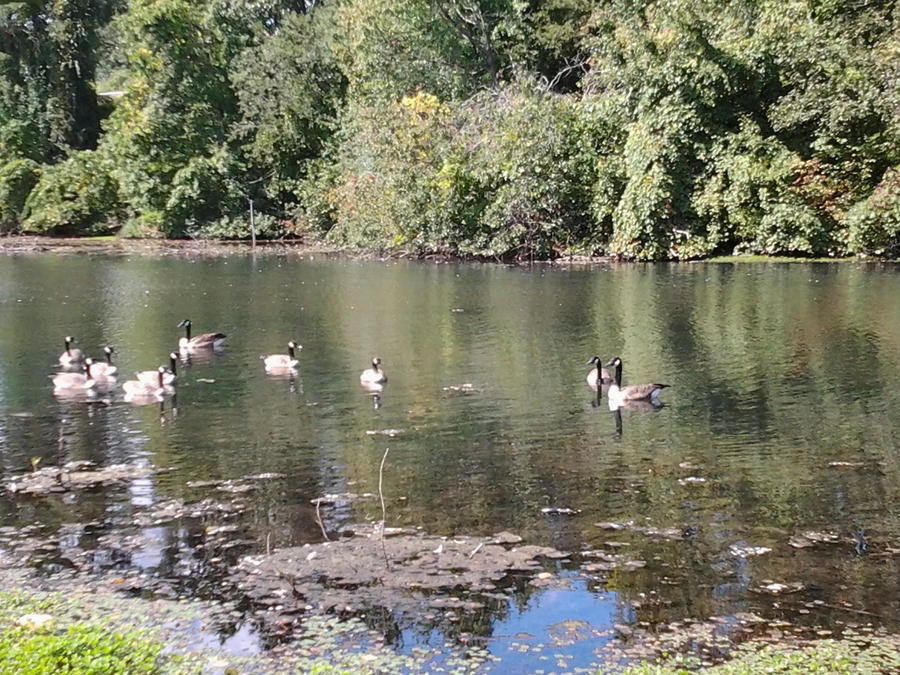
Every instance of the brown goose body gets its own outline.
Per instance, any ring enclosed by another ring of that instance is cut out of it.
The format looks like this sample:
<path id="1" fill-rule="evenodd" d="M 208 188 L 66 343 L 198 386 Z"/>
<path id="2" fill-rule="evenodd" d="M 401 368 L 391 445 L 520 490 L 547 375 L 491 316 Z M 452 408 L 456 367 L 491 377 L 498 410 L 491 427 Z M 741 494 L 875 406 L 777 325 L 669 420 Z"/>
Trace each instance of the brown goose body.
<path id="1" fill-rule="evenodd" d="M 188 318 L 177 324 L 185 329 L 185 335 L 179 339 L 179 349 L 182 351 L 188 351 L 208 349 L 217 349 L 222 345 L 227 336 L 225 333 L 204 333 L 191 337 L 191 322 Z"/>
<path id="2" fill-rule="evenodd" d="M 370 385 L 383 384 L 387 382 L 387 377 L 384 371 L 381 367 L 381 360 L 378 356 L 372 359 L 372 367 L 365 370 L 360 374 L 360 382 L 363 386 Z"/>
<path id="3" fill-rule="evenodd" d="M 76 369 L 80 369 L 82 365 L 84 358 L 83 352 L 79 349 L 72 346 L 76 341 L 72 336 L 66 336 L 64 340 L 65 346 L 65 350 L 60 355 L 58 361 L 60 365 L 65 368 Z"/>
<path id="4" fill-rule="evenodd" d="M 624 386 L 621 385 L 623 364 L 621 358 L 615 356 L 606 366 L 615 366 L 615 378 L 608 391 L 608 396 L 611 406 L 616 405 L 620 407 L 623 403 L 641 401 L 650 401 L 658 398 L 659 392 L 670 385 L 658 383 L 648 383 Z"/>
<path id="5" fill-rule="evenodd" d="M 589 371 L 586 377 L 587 384 L 595 390 L 599 385 L 606 385 L 612 383 L 612 379 L 609 372 L 602 365 L 601 359 L 597 356 L 593 356 L 586 364 L 597 366 Z"/>
<path id="6" fill-rule="evenodd" d="M 86 359 L 83 366 L 83 372 L 65 372 L 55 375 L 52 380 L 56 391 L 67 391 L 71 392 L 78 391 L 90 391 L 96 388 L 97 383 L 93 377 L 91 369 L 92 363 L 91 359 Z"/>
<path id="7" fill-rule="evenodd" d="M 174 385 L 177 379 L 177 363 L 178 355 L 173 352 L 169 354 L 170 364 L 170 368 L 163 373 L 163 385 L 168 386 Z M 150 386 L 157 385 L 159 378 L 159 370 L 155 370 L 139 371 L 135 373 L 137 380 L 145 383 Z"/>
<path id="8" fill-rule="evenodd" d="M 112 355 L 115 350 L 111 345 L 104 348 L 105 361 L 92 363 L 91 372 L 94 378 L 99 383 L 108 382 L 116 379 L 118 368 L 112 362 Z"/>
<path id="9" fill-rule="evenodd" d="M 265 355 L 260 357 L 264 363 L 264 367 L 267 372 L 277 372 L 296 369 L 299 363 L 294 350 L 302 350 L 302 346 L 294 341 L 289 341 L 288 346 L 287 353 L 283 354 L 279 354 Z"/>

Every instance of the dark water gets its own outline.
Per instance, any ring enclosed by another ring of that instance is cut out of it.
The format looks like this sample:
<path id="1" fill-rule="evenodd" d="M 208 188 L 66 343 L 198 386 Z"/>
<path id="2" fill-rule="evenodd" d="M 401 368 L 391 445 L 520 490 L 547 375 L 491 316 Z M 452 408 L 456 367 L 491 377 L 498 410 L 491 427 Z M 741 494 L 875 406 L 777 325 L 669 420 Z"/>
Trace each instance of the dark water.
<path id="1" fill-rule="evenodd" d="M 241 256 L 200 259 L 49 256 L 0 258 L 0 470 L 3 478 L 29 470 L 34 456 L 46 467 L 76 459 L 150 464 L 172 470 L 128 485 L 72 495 L 22 499 L 0 492 L 1 525 L 53 534 L 82 549 L 97 548 L 96 566 L 138 567 L 179 581 L 179 592 L 207 594 L 204 562 L 192 548 L 203 530 L 163 524 L 140 532 L 147 540 L 137 552 L 116 554 L 108 540 L 135 532 L 135 514 L 156 503 L 194 497 L 188 483 L 273 472 L 288 476 L 242 498 L 253 506 L 239 522 L 242 553 L 322 540 L 311 499 L 324 493 L 377 491 L 380 461 L 389 447 L 383 478 L 390 526 L 414 526 L 437 535 L 486 535 L 509 529 L 531 543 L 575 551 L 616 540 L 648 565 L 591 588 L 578 580 L 565 590 L 535 592 L 481 626 L 499 637 L 491 644 L 513 671 L 539 667 L 501 638 L 526 632 L 543 641 L 553 624 L 579 618 L 602 632 L 616 622 L 643 625 L 756 611 L 826 627 L 861 618 L 894 628 L 900 618 L 900 506 L 900 393 L 900 267 L 850 264 L 735 264 L 510 268 L 498 266 L 360 262 Z M 99 404 L 57 399 L 49 382 L 65 334 L 75 335 L 88 354 L 115 344 L 120 372 L 154 368 L 174 346 L 187 316 L 197 332 L 222 331 L 229 335 L 224 352 L 182 369 L 176 410 L 129 406 L 118 393 Z M 662 410 L 611 412 L 584 383 L 589 357 L 623 357 L 626 382 L 665 381 Z M 290 338 L 303 344 L 296 380 L 266 377 L 258 355 L 282 351 Z M 379 400 L 359 389 L 358 374 L 378 354 L 391 380 Z M 683 535 L 674 540 L 597 527 L 602 521 L 631 522 L 638 527 L 675 528 Z M 755 590 L 768 581 L 803 583 L 805 590 L 782 602 Z M 381 518 L 376 501 L 350 505 L 341 517 L 357 521 Z M 796 547 L 797 538 L 809 532 L 837 535 L 838 543 Z M 602 638 L 559 649 L 584 662 Z M 410 630 L 401 641 L 405 648 L 441 639 Z M 815 610 L 798 616 L 791 609 L 817 599 Z M 763 555 L 746 554 L 746 547 L 772 548 Z M 573 509 L 573 514 L 546 513 L 547 508 Z M 445 388 L 471 384 L 469 393 Z M 403 430 L 393 438 L 376 431 Z"/>

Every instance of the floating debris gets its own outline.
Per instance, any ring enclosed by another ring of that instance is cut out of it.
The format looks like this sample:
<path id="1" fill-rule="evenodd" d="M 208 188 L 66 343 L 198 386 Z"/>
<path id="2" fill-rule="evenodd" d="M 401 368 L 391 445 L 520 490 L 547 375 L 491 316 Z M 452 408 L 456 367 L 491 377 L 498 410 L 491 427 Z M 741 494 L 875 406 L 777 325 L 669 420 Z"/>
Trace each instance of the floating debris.
<path id="1" fill-rule="evenodd" d="M 690 476 L 678 480 L 679 485 L 699 484 L 706 483 L 708 479 L 701 477 L 694 476 Z"/>
<path id="2" fill-rule="evenodd" d="M 12 477 L 4 485 L 9 492 L 23 494 L 39 494 L 65 492 L 76 490 L 82 490 L 101 486 L 127 482 L 134 479 L 148 476 L 156 472 L 155 468 L 147 465 L 119 464 L 96 468 L 95 463 L 88 461 L 72 461 L 60 467 L 46 467 L 38 470 Z"/>
<path id="3" fill-rule="evenodd" d="M 357 526 L 341 531 L 345 536 L 337 540 L 278 550 L 269 555 L 253 555 L 242 558 L 234 569 L 232 579 L 256 605 L 269 610 L 259 616 L 265 621 L 277 623 L 280 618 L 293 617 L 297 611 L 317 613 L 336 611 L 344 608 L 389 607 L 419 616 L 434 609 L 436 596 L 455 597 L 453 591 L 465 587 L 468 593 L 495 591 L 500 583 L 510 575 L 526 573 L 536 576 L 542 571 L 540 560 L 566 557 L 566 553 L 547 547 L 502 543 L 518 538 L 505 532 L 492 537 L 440 537 L 397 527 L 391 537 L 381 538 L 378 524 Z M 360 587 L 367 590 L 362 597 L 359 592 Z"/>
<path id="4" fill-rule="evenodd" d="M 475 393 L 479 391 L 472 383 L 464 383 L 460 385 L 450 385 L 442 387 L 442 391 L 453 394 L 459 394 L 463 395 Z"/>
<path id="5" fill-rule="evenodd" d="M 826 532 L 808 531 L 798 535 L 792 536 L 789 540 L 789 545 L 795 548 L 807 548 L 819 544 L 839 544 L 842 540 L 838 534 L 831 532 Z"/>
<path id="6" fill-rule="evenodd" d="M 623 522 L 598 522 L 593 525 L 606 530 L 619 531 L 631 531 L 651 537 L 675 540 L 684 538 L 684 529 L 673 527 L 667 527 L 661 528 L 653 526 L 646 526 L 636 525 L 633 520 Z"/>
<path id="7" fill-rule="evenodd" d="M 382 435 L 390 437 L 395 437 L 405 433 L 404 429 L 387 428 L 389 429 L 377 430 L 367 430 L 366 434 L 370 436 L 378 435 Z"/>
<path id="8" fill-rule="evenodd" d="M 850 467 L 855 468 L 865 466 L 863 462 L 835 461 L 827 463 L 829 467 Z"/>
<path id="9" fill-rule="evenodd" d="M 581 513 L 581 509 L 574 509 L 566 507 L 545 507 L 541 509 L 542 514 L 553 515 L 575 515 Z"/>
<path id="10" fill-rule="evenodd" d="M 324 505 L 341 505 L 350 503 L 364 499 L 374 499 L 378 495 L 371 493 L 363 493 L 359 494 L 347 492 L 348 493 L 328 493 L 316 498 L 311 499 L 309 503 Z"/>
<path id="11" fill-rule="evenodd" d="M 799 582 L 784 583 L 776 582 L 769 580 L 762 580 L 760 585 L 754 588 L 750 588 L 751 591 L 775 595 L 792 594 L 803 590 L 806 586 Z"/>
<path id="12" fill-rule="evenodd" d="M 731 554 L 737 557 L 748 557 L 762 555 L 771 552 L 771 548 L 763 546 L 741 546 L 732 544 L 729 548 Z"/>

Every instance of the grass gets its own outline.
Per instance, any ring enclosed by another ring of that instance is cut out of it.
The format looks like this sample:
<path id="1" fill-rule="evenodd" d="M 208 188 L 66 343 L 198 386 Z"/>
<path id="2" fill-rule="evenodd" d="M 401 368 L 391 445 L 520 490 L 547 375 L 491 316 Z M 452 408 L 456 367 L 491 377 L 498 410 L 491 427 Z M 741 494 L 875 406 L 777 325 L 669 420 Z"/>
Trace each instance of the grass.
<path id="1" fill-rule="evenodd" d="M 76 622 L 62 632 L 33 632 L 29 629 L 18 627 L 7 628 L 0 633 L 0 675 L 43 675 L 49 673 L 68 673 L 84 675 L 106 675 L 155 674 L 160 672 L 159 661 L 162 645 L 146 639 L 142 634 L 135 632 L 113 632 L 102 626 Z"/>
<path id="2" fill-rule="evenodd" d="M 305 624 L 305 635 L 295 640 L 290 654 L 262 654 L 246 659 L 205 652 L 188 652 L 179 648 L 178 639 L 162 638 L 153 629 L 157 621 L 183 621 L 185 626 L 197 625 L 187 614 L 159 615 L 144 611 L 145 601 L 136 599 L 101 607 L 97 593 L 63 594 L 14 591 L 0 593 L 0 675 L 43 675 L 47 673 L 68 673 L 72 675 L 177 675 L 206 672 L 212 663 L 224 674 L 251 673 L 259 675 L 281 672 L 317 675 L 353 675 L 377 673 L 433 673 L 435 654 L 424 651 L 403 655 L 379 643 L 377 635 L 357 621 L 342 621 L 335 618 L 309 618 Z M 706 666 L 696 657 L 681 654 L 612 671 L 625 675 L 754 675 L 758 673 L 856 675 L 866 673 L 900 673 L 900 635 L 879 635 L 847 631 L 841 639 L 829 639 L 813 642 L 749 643 L 733 648 L 729 662 Z M 504 663 L 485 653 L 477 658 L 458 656 L 442 663 L 444 672 L 504 672 Z M 43 627 L 17 626 L 17 619 L 32 613 L 49 613 L 54 619 Z M 78 619 L 87 616 L 104 616 L 104 622 Z M 134 610 L 144 618 L 142 623 L 134 624 Z"/>
<path id="3" fill-rule="evenodd" d="M 734 649 L 731 660 L 719 665 L 704 667 L 694 658 L 679 656 L 663 663 L 645 663 L 625 669 L 622 675 L 686 675 L 690 673 L 701 673 L 705 675 L 755 675 L 759 673 L 776 673 L 788 675 L 805 675 L 809 673 L 836 675 L 859 675 L 873 673 L 900 673 L 900 640 L 898 636 L 876 637 L 848 633 L 841 640 L 829 639 L 802 646 L 748 644 Z"/>
<path id="4" fill-rule="evenodd" d="M 162 656 L 163 644 L 150 638 L 148 632 L 135 628 L 112 627 L 108 624 L 94 621 L 76 621 L 66 618 L 62 600 L 50 594 L 40 595 L 16 591 L 0 592 L 0 675 L 44 675 L 50 673 L 68 673 L 72 675 L 157 675 L 167 658 Z M 47 624 L 27 622 L 18 626 L 20 620 L 36 614 L 50 615 Z"/>

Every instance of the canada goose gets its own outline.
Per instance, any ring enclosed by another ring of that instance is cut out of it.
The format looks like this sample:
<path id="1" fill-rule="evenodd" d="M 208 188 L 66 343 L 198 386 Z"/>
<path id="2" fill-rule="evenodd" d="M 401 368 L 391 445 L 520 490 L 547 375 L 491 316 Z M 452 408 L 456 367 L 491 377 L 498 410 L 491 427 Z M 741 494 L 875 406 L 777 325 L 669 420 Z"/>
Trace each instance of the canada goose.
<path id="1" fill-rule="evenodd" d="M 80 368 L 84 358 L 82 351 L 77 348 L 73 348 L 71 345 L 77 341 L 71 336 L 66 336 L 64 340 L 65 344 L 65 350 L 59 357 L 59 364 L 64 367 L 71 368 Z"/>
<path id="2" fill-rule="evenodd" d="M 615 357 L 606 365 L 615 367 L 615 380 L 610 386 L 608 392 L 609 403 L 610 407 L 625 407 L 632 402 L 643 401 L 652 401 L 657 398 L 661 390 L 669 385 L 657 383 L 650 383 L 625 386 L 621 386 L 623 363 L 620 357 Z"/>
<path id="3" fill-rule="evenodd" d="M 130 380 L 123 383 L 122 387 L 127 398 L 159 398 L 174 391 L 173 387 L 164 385 L 164 377 L 167 371 L 165 366 L 159 366 L 156 371 L 157 377 L 156 382 L 150 383 L 140 380 Z"/>
<path id="4" fill-rule="evenodd" d="M 84 361 L 83 368 L 83 372 L 66 372 L 57 374 L 52 380 L 56 391 L 62 391 L 73 392 L 80 391 L 87 392 L 93 390 L 96 386 L 96 382 L 92 377 L 91 368 L 93 361 L 89 358 Z"/>
<path id="5" fill-rule="evenodd" d="M 588 361 L 586 365 L 592 365 L 597 366 L 590 370 L 586 378 L 587 384 L 592 388 L 597 389 L 598 383 L 602 385 L 610 384 L 612 381 L 609 371 L 602 367 L 601 357 L 595 356 Z"/>
<path id="6" fill-rule="evenodd" d="M 107 346 L 103 349 L 106 361 L 96 362 L 92 364 L 92 373 L 95 380 L 100 381 L 116 379 L 117 371 L 117 367 L 112 364 L 112 355 L 115 350 L 113 346 Z"/>
<path id="7" fill-rule="evenodd" d="M 385 373 L 381 367 L 381 359 L 375 356 L 372 360 L 372 367 L 365 370 L 360 374 L 360 384 L 364 385 L 382 384 L 387 382 L 387 378 Z"/>
<path id="8" fill-rule="evenodd" d="M 179 349 L 182 351 L 189 351 L 201 349 L 219 349 L 226 338 L 226 334 L 220 333 L 206 333 L 191 337 L 191 322 L 188 318 L 178 323 L 178 327 L 183 327 L 185 330 L 185 336 L 179 339 Z"/>
<path id="9" fill-rule="evenodd" d="M 294 341 L 288 341 L 288 347 L 287 354 L 278 354 L 266 355 L 259 357 L 263 360 L 266 372 L 272 372 L 283 371 L 295 369 L 299 362 L 295 356 L 295 350 L 302 350 L 302 346 Z"/>
<path id="10" fill-rule="evenodd" d="M 169 355 L 170 364 L 169 369 L 164 371 L 163 378 L 163 384 L 166 386 L 174 385 L 177 379 L 177 366 L 178 354 L 172 351 Z M 153 370 L 139 371 L 135 373 L 137 380 L 145 383 L 150 386 L 156 386 L 159 378 L 159 370 Z"/>

